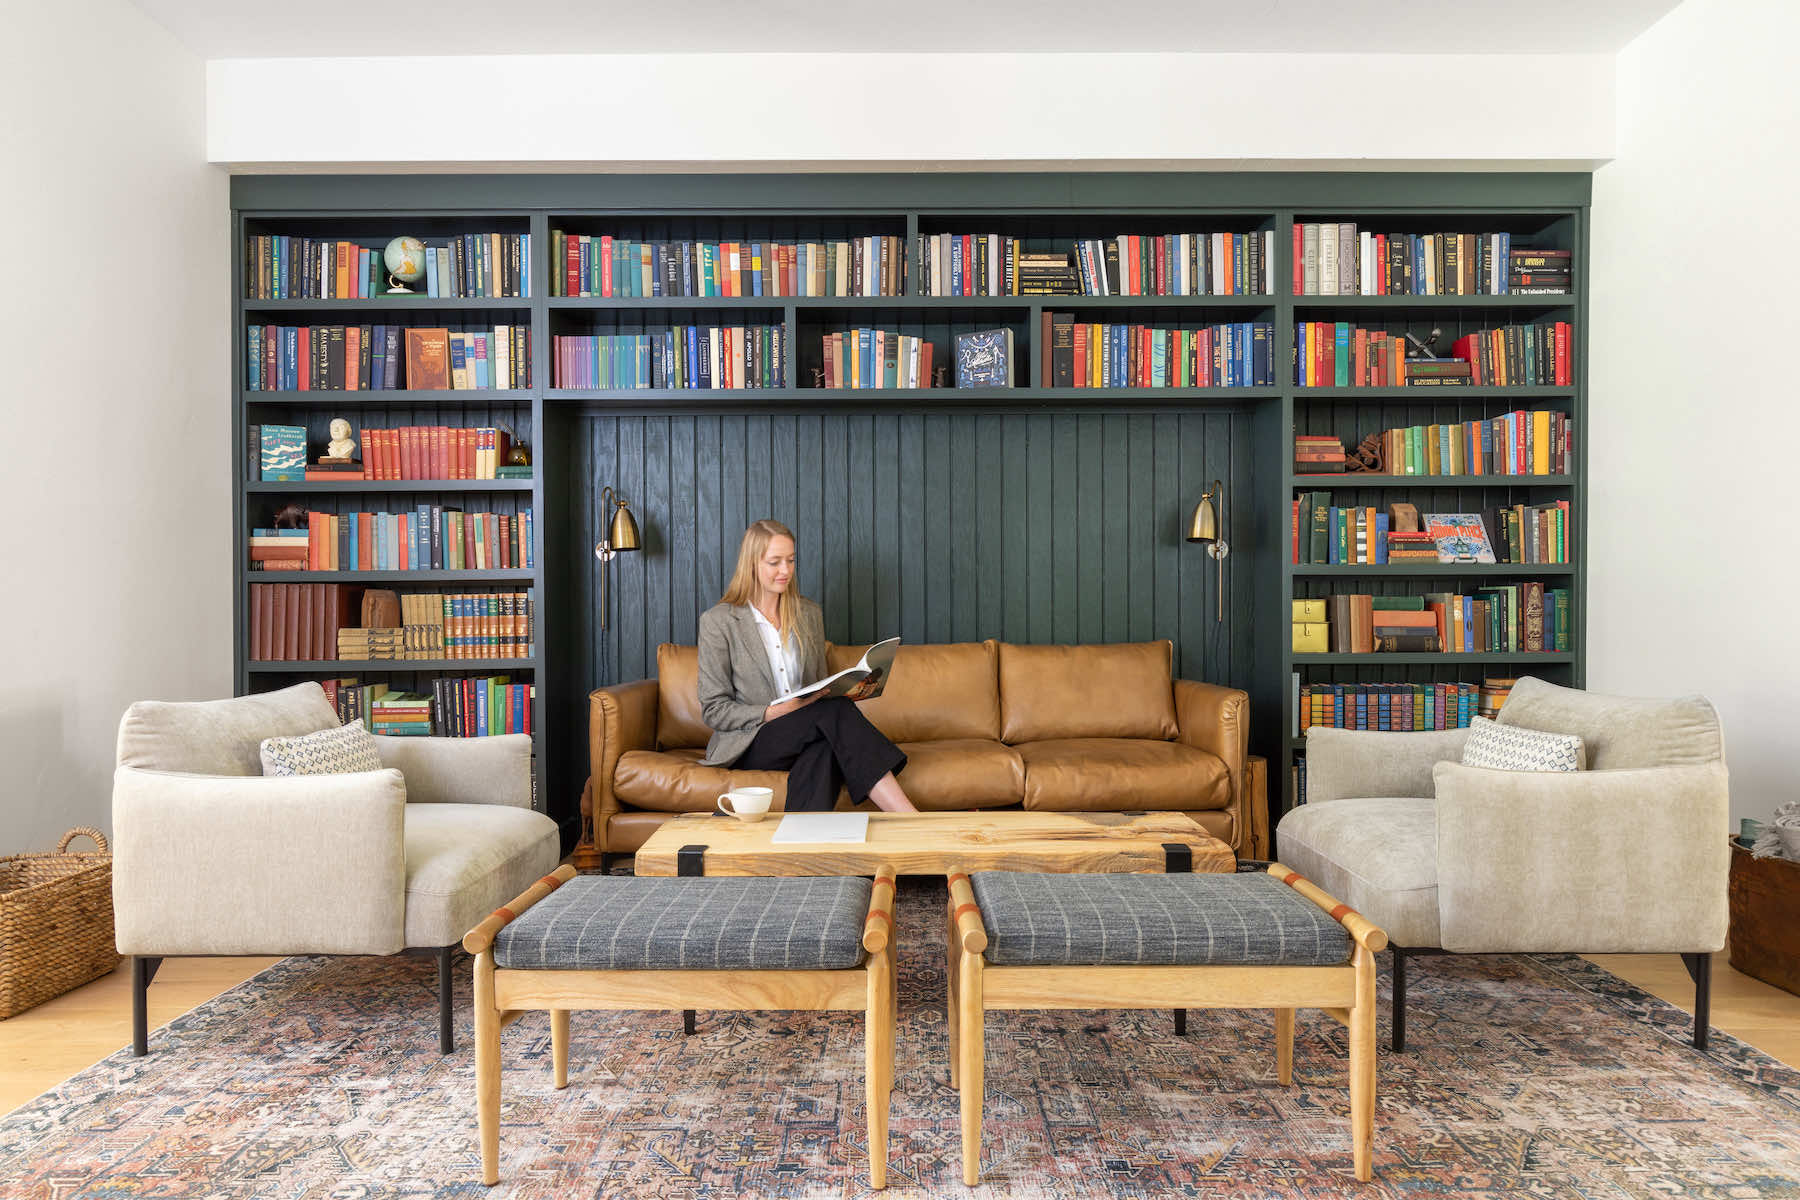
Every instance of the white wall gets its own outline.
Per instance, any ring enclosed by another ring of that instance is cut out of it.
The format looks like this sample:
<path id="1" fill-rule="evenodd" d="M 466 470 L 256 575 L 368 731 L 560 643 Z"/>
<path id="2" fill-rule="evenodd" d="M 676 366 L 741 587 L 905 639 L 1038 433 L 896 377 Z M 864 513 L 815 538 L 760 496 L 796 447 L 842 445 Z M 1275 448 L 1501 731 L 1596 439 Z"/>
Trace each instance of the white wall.
<path id="1" fill-rule="evenodd" d="M 1713 699 L 1724 717 L 1735 817 L 1766 818 L 1779 801 L 1800 798 L 1792 773 L 1793 691 L 1800 671 L 1800 625 L 1792 611 L 1800 586 L 1800 535 L 1792 518 L 1800 417 L 1788 320 L 1794 288 L 1793 204 L 1800 191 L 1800 98 L 1792 52 L 1800 40 L 1800 7 L 1787 0 L 1687 0 L 1618 56 L 1618 155 L 1595 175 L 1591 346 L 1590 687 L 1646 695 L 1699 691 Z"/>
<path id="2" fill-rule="evenodd" d="M 369 58 L 220 60 L 208 64 L 208 156 L 212 161 L 257 169 L 440 164 L 462 170 L 504 167 L 641 169 L 687 165 L 716 171 L 735 164 L 825 169 L 900 164 L 932 169 L 1032 165 L 1066 168 L 1297 165 L 1312 169 L 1471 165 L 1481 168 L 1587 169 L 1612 154 L 1612 58 L 1608 55 L 976 54 L 750 55 L 648 54 L 389 59 Z"/>
<path id="3" fill-rule="evenodd" d="M 3 526 L 0 625 L 6 632 L 6 683 L 0 704 L 0 854 L 51 848 L 62 831 L 78 823 L 108 827 L 115 732 L 124 706 L 135 698 L 224 696 L 231 691 L 228 200 L 224 173 L 204 161 L 204 65 L 125 0 L 59 0 L 55 4 L 7 6 L 3 26 L 10 51 L 0 82 L 1 229 L 6 229 L 7 286 L 0 288 L 0 328 L 6 329 Z"/>

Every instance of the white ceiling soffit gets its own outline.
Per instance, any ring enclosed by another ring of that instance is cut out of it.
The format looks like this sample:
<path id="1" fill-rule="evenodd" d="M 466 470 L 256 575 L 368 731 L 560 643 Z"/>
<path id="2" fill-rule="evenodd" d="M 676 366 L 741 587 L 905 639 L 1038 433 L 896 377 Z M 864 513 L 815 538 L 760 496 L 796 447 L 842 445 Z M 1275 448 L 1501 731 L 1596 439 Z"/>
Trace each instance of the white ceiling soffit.
<path id="1" fill-rule="evenodd" d="M 951 52 L 1075 52 L 1540 54 L 1616 52 L 1677 5 L 1678 0 L 1204 0 L 1116 0 L 1098 7 L 1089 0 L 915 0 L 903 6 L 859 0 L 645 0 L 627 4 L 604 0 L 389 0 L 134 0 L 204 59 L 509 54 Z"/>

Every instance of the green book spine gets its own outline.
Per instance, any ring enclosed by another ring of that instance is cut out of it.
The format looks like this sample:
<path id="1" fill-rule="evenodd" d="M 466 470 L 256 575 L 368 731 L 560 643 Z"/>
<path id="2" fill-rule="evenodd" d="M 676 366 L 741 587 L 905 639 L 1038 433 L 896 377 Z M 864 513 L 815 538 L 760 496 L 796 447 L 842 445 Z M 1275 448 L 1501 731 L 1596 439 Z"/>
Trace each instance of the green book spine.
<path id="1" fill-rule="evenodd" d="M 1310 563 L 1323 564 L 1329 562 L 1329 545 L 1330 493 L 1326 492 L 1310 493 L 1313 504 L 1312 539 Z"/>

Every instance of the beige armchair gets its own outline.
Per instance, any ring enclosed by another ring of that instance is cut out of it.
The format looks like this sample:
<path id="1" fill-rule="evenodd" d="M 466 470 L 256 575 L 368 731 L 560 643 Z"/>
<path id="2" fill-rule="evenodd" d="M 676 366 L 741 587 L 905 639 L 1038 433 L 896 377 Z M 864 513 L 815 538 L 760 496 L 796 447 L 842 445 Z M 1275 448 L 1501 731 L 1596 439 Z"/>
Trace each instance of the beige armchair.
<path id="1" fill-rule="evenodd" d="M 530 808 L 530 737 L 523 735 L 465 739 L 377 737 L 384 769 L 353 774 L 263 777 L 260 756 L 262 738 L 310 733 L 340 723 L 319 684 L 308 683 L 265 694 L 199 703 L 140 702 L 129 707 L 120 724 L 113 801 L 114 904 L 117 950 L 133 959 L 134 1051 L 147 1053 L 146 990 L 164 956 L 432 953 L 438 962 L 440 1047 L 453 1051 L 450 960 L 460 938 L 491 911 L 555 867 L 560 853 L 557 824 Z"/>
<path id="2" fill-rule="evenodd" d="M 1423 953 L 1680 953 L 1696 985 L 1695 1046 L 1706 1048 L 1711 953 L 1723 947 L 1728 926 L 1729 802 L 1720 723 L 1711 704 L 1697 696 L 1664 701 L 1614 697 L 1565 688 L 1530 677 L 1519 679 L 1498 718 L 1501 724 L 1581 736 L 1589 769 L 1573 773 L 1501 771 L 1460 765 L 1466 730 L 1394 734 L 1313 728 L 1307 735 L 1307 803 L 1286 814 L 1275 831 L 1279 858 L 1389 932 L 1393 957 L 1392 1046 L 1404 1049 L 1406 959 Z"/>

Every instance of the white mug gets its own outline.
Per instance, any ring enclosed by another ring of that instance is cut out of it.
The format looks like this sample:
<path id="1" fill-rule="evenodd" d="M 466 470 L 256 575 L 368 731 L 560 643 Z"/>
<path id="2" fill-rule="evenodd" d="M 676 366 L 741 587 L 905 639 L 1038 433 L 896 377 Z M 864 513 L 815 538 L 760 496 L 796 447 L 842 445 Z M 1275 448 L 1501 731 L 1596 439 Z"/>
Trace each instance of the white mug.
<path id="1" fill-rule="evenodd" d="M 720 795 L 716 801 L 719 811 L 747 822 L 761 821 L 768 815 L 773 795 L 772 789 L 765 787 L 739 787 Z"/>

